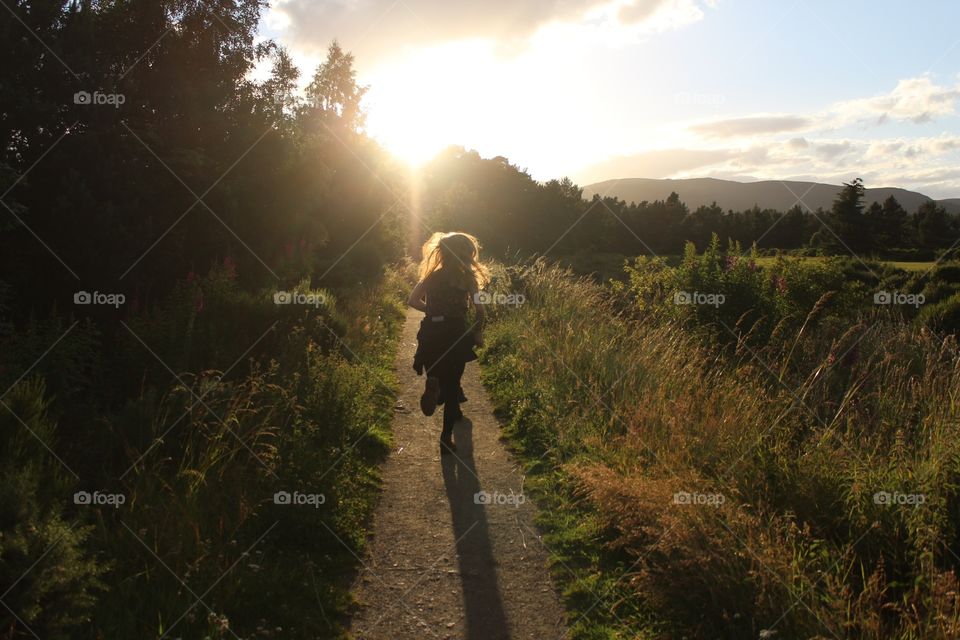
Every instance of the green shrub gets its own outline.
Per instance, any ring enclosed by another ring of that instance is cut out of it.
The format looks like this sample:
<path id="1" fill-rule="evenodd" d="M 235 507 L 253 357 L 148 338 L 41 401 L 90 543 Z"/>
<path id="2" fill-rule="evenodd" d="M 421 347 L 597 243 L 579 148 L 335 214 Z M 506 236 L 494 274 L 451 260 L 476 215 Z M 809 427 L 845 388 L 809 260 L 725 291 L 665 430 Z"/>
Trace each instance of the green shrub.
<path id="1" fill-rule="evenodd" d="M 759 266 L 757 253 L 744 254 L 734 244 L 723 252 L 715 235 L 703 254 L 698 254 L 693 244 L 688 244 L 683 259 L 677 268 L 670 267 L 664 259 L 640 257 L 625 265 L 628 281 L 625 285 L 614 283 L 614 290 L 630 296 L 639 317 L 651 317 L 678 322 L 702 332 L 716 342 L 726 344 L 745 340 L 750 345 L 765 344 L 774 332 L 784 334 L 798 331 L 815 307 L 827 305 L 828 314 L 848 318 L 872 302 L 872 293 L 868 292 L 858 264 L 846 259 L 834 258 L 810 260 L 780 256 Z M 828 300 L 822 300 L 826 292 L 832 292 Z"/>
<path id="2" fill-rule="evenodd" d="M 57 457 L 58 444 L 55 424 L 48 418 L 44 384 L 40 378 L 20 382 L 0 403 L 0 581 L 4 586 L 3 602 L 6 606 L 0 613 L 0 636 L 11 638 L 34 636 L 55 639 L 73 638 L 78 629 L 89 626 L 92 605 L 104 586 L 100 578 L 106 567 L 91 556 L 89 548 L 90 527 L 80 524 L 68 516 L 66 506 L 73 502 L 74 478 Z"/>
<path id="3" fill-rule="evenodd" d="M 917 320 L 922 325 L 941 332 L 956 334 L 960 332 L 960 293 L 954 293 L 948 297 L 932 304 L 927 304 L 920 313 Z"/>
<path id="4" fill-rule="evenodd" d="M 97 631 L 106 637 L 141 637 L 169 632 L 184 637 L 248 637 L 262 628 L 282 627 L 284 638 L 341 637 L 340 617 L 350 604 L 345 587 L 360 555 L 375 497 L 378 464 L 386 454 L 394 399 L 393 354 L 402 319 L 400 295 L 405 286 L 397 274 L 389 269 L 375 286 L 339 303 L 326 291 L 323 306 L 275 305 L 271 297 L 234 292 L 230 278 L 216 297 L 239 296 L 239 301 L 218 303 L 220 310 L 251 304 L 277 328 L 263 340 L 270 348 L 250 352 L 249 361 L 229 372 L 215 369 L 179 373 L 170 385 L 153 384 L 104 419 L 108 442 L 123 443 L 108 458 L 116 475 L 121 475 L 130 508 L 104 513 L 97 521 L 96 537 L 104 554 L 118 560 L 109 577 L 112 587 L 96 608 Z M 318 508 L 274 505 L 274 495 L 280 491 L 322 494 L 326 501 Z M 157 325 L 148 315 L 141 326 L 161 344 L 175 345 L 186 324 Z M 219 324 L 233 332 L 225 317 L 204 319 L 200 313 L 192 327 Z M 180 588 L 171 571 L 199 595 L 216 584 L 199 605 L 189 590 Z M 183 295 L 160 304 L 161 309 L 182 309 Z M 153 593 L 148 606 L 143 605 L 143 593 Z M 312 292 L 303 281 L 298 290 Z"/>

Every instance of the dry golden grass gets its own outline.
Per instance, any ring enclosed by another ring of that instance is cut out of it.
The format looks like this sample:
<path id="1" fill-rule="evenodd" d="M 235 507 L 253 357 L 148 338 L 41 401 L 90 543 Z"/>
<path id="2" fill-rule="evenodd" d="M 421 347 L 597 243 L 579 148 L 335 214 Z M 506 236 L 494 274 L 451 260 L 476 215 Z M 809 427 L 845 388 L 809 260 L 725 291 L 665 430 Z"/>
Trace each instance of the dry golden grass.
<path id="1" fill-rule="evenodd" d="M 778 638 L 957 638 L 960 609 L 957 598 L 960 450 L 960 355 L 955 341 L 875 317 L 852 323 L 828 317 L 823 301 L 794 335 L 777 334 L 763 347 L 712 348 L 689 330 L 655 317 L 620 313 L 624 304 L 600 287 L 539 263 L 501 275 L 500 286 L 526 294 L 525 306 L 499 310 L 488 341 L 487 380 L 500 402 L 511 409 L 511 432 L 529 458 L 541 457 L 575 483 L 581 504 L 601 518 L 610 547 L 631 558 L 627 581 L 633 597 L 656 613 L 671 634 L 699 637 L 757 637 L 764 630 L 776 630 Z M 721 504 L 676 504 L 679 492 L 722 497 Z M 879 491 L 893 495 L 893 504 L 876 503 Z M 917 494 L 920 505 L 896 503 Z"/>

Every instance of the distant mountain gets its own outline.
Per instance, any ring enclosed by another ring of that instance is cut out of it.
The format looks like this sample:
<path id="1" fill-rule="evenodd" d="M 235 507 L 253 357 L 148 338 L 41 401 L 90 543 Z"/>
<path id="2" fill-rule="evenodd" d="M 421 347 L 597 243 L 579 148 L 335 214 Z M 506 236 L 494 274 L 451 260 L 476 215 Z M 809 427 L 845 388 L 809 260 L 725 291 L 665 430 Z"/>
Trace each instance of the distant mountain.
<path id="1" fill-rule="evenodd" d="M 756 206 L 784 211 L 798 203 L 798 198 L 809 208 L 815 210 L 819 207 L 829 209 L 842 186 L 802 181 L 772 181 L 740 182 L 712 178 L 668 179 L 629 178 L 603 181 L 585 186 L 583 196 L 589 200 L 596 193 L 615 197 L 630 202 L 665 200 L 671 192 L 677 192 L 682 202 L 692 209 L 715 202 L 724 209 L 743 210 Z M 875 201 L 881 202 L 892 194 L 908 212 L 915 212 L 922 203 L 931 200 L 927 195 L 903 189 L 882 187 L 884 188 L 867 188 L 865 201 L 867 205 Z M 951 213 L 960 214 L 960 197 L 936 201 Z"/>

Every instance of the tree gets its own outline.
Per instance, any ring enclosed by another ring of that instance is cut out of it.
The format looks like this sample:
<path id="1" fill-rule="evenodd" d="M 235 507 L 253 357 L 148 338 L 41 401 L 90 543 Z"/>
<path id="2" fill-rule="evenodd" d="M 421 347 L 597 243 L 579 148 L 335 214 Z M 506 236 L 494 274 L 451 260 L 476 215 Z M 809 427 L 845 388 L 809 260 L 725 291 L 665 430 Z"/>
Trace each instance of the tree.
<path id="1" fill-rule="evenodd" d="M 882 204 L 876 202 L 872 203 L 865 214 L 870 229 L 870 233 L 874 248 L 882 251 L 906 246 L 910 241 L 907 223 L 907 212 L 893 196 L 889 196 Z"/>
<path id="2" fill-rule="evenodd" d="M 289 129 L 297 104 L 296 87 L 300 72 L 293 61 L 289 53 L 284 47 L 271 43 L 269 49 L 274 59 L 270 77 L 262 84 L 263 101 L 265 109 L 271 121 L 280 129 L 285 132 Z"/>
<path id="3" fill-rule="evenodd" d="M 945 209 L 932 200 L 924 202 L 919 208 L 916 215 L 918 236 L 921 244 L 929 248 L 936 248 L 950 245 L 953 234 L 949 217 Z"/>
<path id="4" fill-rule="evenodd" d="M 334 41 L 329 47 L 326 61 L 318 67 L 311 82 L 306 89 L 306 95 L 313 109 L 317 109 L 325 119 L 337 118 L 348 128 L 355 131 L 361 131 L 365 124 L 365 117 L 360 104 L 369 87 L 356 84 L 356 73 L 353 67 L 354 58 L 352 54 L 343 51 L 338 42 Z"/>
<path id="5" fill-rule="evenodd" d="M 863 201 L 865 191 L 862 180 L 858 177 L 850 183 L 846 183 L 834 201 L 830 217 L 830 229 L 833 233 L 831 245 L 836 252 L 850 252 L 857 254 L 869 249 L 871 245 L 866 218 L 863 213 L 864 206 Z"/>

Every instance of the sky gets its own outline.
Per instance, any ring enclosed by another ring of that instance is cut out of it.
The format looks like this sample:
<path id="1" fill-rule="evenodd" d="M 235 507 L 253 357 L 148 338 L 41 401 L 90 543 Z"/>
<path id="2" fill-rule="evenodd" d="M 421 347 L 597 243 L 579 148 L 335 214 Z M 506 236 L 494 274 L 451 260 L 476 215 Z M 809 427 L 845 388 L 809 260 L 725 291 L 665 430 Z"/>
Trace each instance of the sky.
<path id="1" fill-rule="evenodd" d="M 582 185 L 606 179 L 712 177 L 740 180 L 787 179 L 838 183 L 862 176 L 868 187 L 899 186 L 940 198 L 960 196 L 960 2 L 952 0 L 427 0 L 271 0 L 259 33 L 286 46 L 308 80 L 334 37 L 353 54 L 359 83 L 367 85 L 367 131 L 400 158 L 416 165 L 451 143 L 475 149 L 485 157 L 504 156 L 540 181 L 569 176 Z"/>

